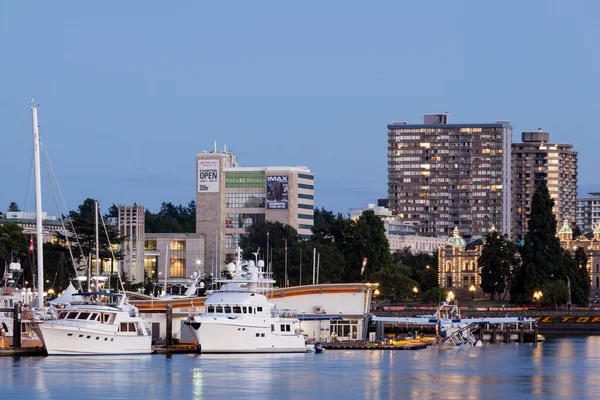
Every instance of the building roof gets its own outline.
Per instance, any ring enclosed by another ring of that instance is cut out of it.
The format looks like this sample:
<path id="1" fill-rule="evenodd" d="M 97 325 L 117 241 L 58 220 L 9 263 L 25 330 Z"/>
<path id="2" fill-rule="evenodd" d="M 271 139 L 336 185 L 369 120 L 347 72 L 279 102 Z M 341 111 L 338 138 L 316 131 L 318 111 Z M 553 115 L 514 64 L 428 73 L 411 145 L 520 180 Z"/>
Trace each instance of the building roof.
<path id="1" fill-rule="evenodd" d="M 572 229 L 570 228 L 568 220 L 566 220 L 563 222 L 563 226 L 560 228 L 559 233 L 560 234 L 571 234 L 572 236 Z"/>
<path id="2" fill-rule="evenodd" d="M 471 123 L 469 124 L 389 124 L 387 129 L 449 129 L 472 128 L 511 128 L 510 123 Z"/>
<path id="3" fill-rule="evenodd" d="M 446 244 L 455 247 L 460 247 L 465 248 L 466 244 L 465 240 L 461 237 L 459 232 L 458 227 L 455 227 L 453 231 L 453 236 L 449 238 Z"/>

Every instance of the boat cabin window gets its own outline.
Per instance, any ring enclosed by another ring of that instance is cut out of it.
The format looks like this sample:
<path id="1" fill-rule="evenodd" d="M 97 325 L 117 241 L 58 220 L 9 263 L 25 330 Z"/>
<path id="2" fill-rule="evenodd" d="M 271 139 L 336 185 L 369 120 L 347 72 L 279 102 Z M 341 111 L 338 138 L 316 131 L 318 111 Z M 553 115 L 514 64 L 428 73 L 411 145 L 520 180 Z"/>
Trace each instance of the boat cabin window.
<path id="1" fill-rule="evenodd" d="M 98 320 L 98 314 L 96 313 L 92 313 L 90 319 L 91 321 L 95 321 Z"/>
<path id="2" fill-rule="evenodd" d="M 215 311 L 217 313 L 223 313 L 223 307 L 221 306 L 216 306 Z"/>
<path id="3" fill-rule="evenodd" d="M 281 332 L 290 332 L 290 325 L 287 325 L 281 324 L 280 329 L 281 327 Z"/>
<path id="4" fill-rule="evenodd" d="M 129 323 L 125 322 L 121 322 L 120 325 L 120 331 L 123 332 L 137 332 L 136 324 L 131 322 Z"/>
<path id="5" fill-rule="evenodd" d="M 245 305 L 243 308 L 242 306 L 242 311 L 244 314 L 248 312 L 247 309 L 247 308 Z"/>
<path id="6" fill-rule="evenodd" d="M 274 332 L 274 324 L 271 324 L 271 331 Z"/>
<path id="7" fill-rule="evenodd" d="M 59 313 L 58 319 L 63 319 L 67 316 L 68 312 L 63 312 Z"/>
<path id="8" fill-rule="evenodd" d="M 233 313 L 242 313 L 241 307 L 239 306 L 233 306 Z"/>
<path id="9" fill-rule="evenodd" d="M 66 318 L 69 319 L 77 319 L 78 312 L 70 312 Z"/>
<path id="10" fill-rule="evenodd" d="M 90 314 L 90 313 L 85 312 L 81 312 L 78 317 L 77 319 L 87 320 Z"/>
<path id="11" fill-rule="evenodd" d="M 109 321 L 111 314 L 103 314 L 104 321 L 105 323 Z"/>
<path id="12" fill-rule="evenodd" d="M 215 311 L 215 307 L 213 306 L 208 306 L 207 309 L 207 313 L 214 313 Z"/>
<path id="13" fill-rule="evenodd" d="M 231 313 L 231 306 L 224 306 L 224 313 Z"/>
<path id="14" fill-rule="evenodd" d="M 262 307 L 257 307 L 257 311 L 260 312 L 262 312 Z"/>

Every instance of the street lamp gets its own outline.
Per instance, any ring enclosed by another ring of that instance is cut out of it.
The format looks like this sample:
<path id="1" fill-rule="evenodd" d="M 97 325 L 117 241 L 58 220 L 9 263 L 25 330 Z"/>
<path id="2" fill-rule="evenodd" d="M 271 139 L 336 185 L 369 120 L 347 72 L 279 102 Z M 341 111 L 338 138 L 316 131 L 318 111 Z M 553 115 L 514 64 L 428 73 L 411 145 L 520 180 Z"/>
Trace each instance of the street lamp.
<path id="1" fill-rule="evenodd" d="M 427 269 L 430 269 L 430 266 L 428 265 L 427 264 L 425 268 Z"/>
<path id="2" fill-rule="evenodd" d="M 543 295 L 544 294 L 540 291 L 537 291 L 533 293 L 534 300 L 538 302 L 538 307 L 541 303 L 541 299 Z"/>
<path id="3" fill-rule="evenodd" d="M 455 297 L 454 293 L 451 291 L 449 291 L 447 295 L 448 302 L 449 301 L 453 301 Z"/>
<path id="4" fill-rule="evenodd" d="M 472 300 L 474 300 L 474 297 L 476 289 L 474 285 L 472 284 L 469 288 L 470 293 L 471 291 L 472 296 Z"/>
<path id="5" fill-rule="evenodd" d="M 378 296 L 380 293 L 379 289 L 376 289 L 374 292 L 374 296 Z"/>
<path id="6" fill-rule="evenodd" d="M 419 290 L 418 289 L 415 285 L 412 290 L 414 294 L 414 300 L 416 303 L 416 298 Z"/>

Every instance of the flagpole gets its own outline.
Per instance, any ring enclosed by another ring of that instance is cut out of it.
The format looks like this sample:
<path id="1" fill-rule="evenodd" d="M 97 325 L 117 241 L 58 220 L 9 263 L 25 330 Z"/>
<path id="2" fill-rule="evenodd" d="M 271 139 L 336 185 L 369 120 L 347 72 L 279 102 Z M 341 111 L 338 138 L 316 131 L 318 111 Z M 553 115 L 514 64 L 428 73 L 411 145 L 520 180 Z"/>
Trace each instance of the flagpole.
<path id="1" fill-rule="evenodd" d="M 287 239 L 285 239 L 285 246 L 284 250 L 285 254 L 285 270 L 284 274 L 285 278 L 285 287 L 287 287 L 289 286 L 288 282 L 287 265 Z"/>
<path id="2" fill-rule="evenodd" d="M 272 271 L 270 271 L 269 256 L 269 231 L 267 231 L 266 237 L 267 235 L 266 253 L 267 275 L 268 274 Z M 269 274 L 268 276 L 270 277 Z"/>

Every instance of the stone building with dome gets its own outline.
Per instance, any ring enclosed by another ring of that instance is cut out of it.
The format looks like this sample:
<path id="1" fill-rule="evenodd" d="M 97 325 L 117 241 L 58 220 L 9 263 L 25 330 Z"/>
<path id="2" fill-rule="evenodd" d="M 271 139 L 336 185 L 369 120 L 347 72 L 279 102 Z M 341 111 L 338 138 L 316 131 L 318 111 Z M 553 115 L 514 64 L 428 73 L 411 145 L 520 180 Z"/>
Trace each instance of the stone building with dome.
<path id="1" fill-rule="evenodd" d="M 583 247 L 588 258 L 587 266 L 591 281 L 590 294 L 590 298 L 597 299 L 600 297 L 600 224 L 596 225 L 592 232 L 585 233 L 574 239 L 572 237 L 572 230 L 569 225 L 568 221 L 565 220 L 558 234 L 560 241 L 562 247 L 574 254 L 578 247 Z"/>
<path id="2" fill-rule="evenodd" d="M 480 287 L 481 281 L 480 270 L 477 260 L 481 253 L 484 240 L 484 238 L 478 238 L 468 243 L 461 237 L 458 228 L 454 228 L 453 234 L 444 245 L 440 246 L 438 253 L 438 282 L 440 288 L 452 289 L 457 296 L 465 296 L 469 295 L 480 296 L 483 294 Z M 475 290 L 470 291 L 472 285 Z"/>
<path id="3" fill-rule="evenodd" d="M 457 296 L 464 297 L 470 296 L 481 297 L 483 293 L 480 286 L 481 282 L 480 270 L 478 259 L 481 254 L 485 239 L 481 237 L 467 243 L 460 235 L 459 231 L 455 227 L 453 234 L 444 245 L 439 247 L 438 256 L 438 282 L 440 288 L 453 290 Z M 596 225 L 593 231 L 582 235 L 575 239 L 572 238 L 572 231 L 567 220 L 564 222 L 557 235 L 563 248 L 574 254 L 578 247 L 583 247 L 588 258 L 587 267 L 591 280 L 590 299 L 600 299 L 600 224 Z M 474 285 L 475 291 L 469 290 Z"/>

